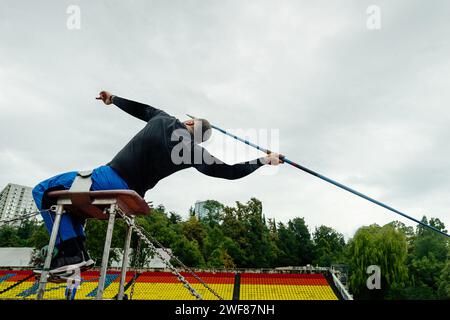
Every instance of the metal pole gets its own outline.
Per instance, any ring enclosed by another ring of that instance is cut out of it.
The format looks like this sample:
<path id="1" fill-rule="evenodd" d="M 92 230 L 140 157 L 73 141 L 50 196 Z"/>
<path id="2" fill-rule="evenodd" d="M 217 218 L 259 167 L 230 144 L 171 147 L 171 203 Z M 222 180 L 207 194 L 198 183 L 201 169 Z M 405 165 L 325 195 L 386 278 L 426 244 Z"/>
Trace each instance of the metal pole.
<path id="1" fill-rule="evenodd" d="M 126 279 L 126 274 L 128 265 L 129 253 L 130 246 L 132 234 L 132 227 L 128 225 L 127 233 L 125 241 L 123 257 L 121 275 L 119 287 L 118 300 L 123 300 L 124 292 L 124 287 Z M 134 222 L 134 218 L 131 219 L 132 223 Z"/>
<path id="2" fill-rule="evenodd" d="M 109 256 L 114 226 L 115 217 L 116 213 L 116 205 L 112 204 L 109 210 L 109 218 L 106 236 L 103 254 L 102 260 L 102 264 L 101 269 L 96 298 L 96 300 L 102 300 L 103 294 L 106 278 L 106 272 L 107 272 Z"/>
<path id="3" fill-rule="evenodd" d="M 285 162 L 299 169 L 334 185 L 358 196 L 382 207 L 415 222 L 436 232 L 440 234 L 445 236 L 450 237 L 450 235 L 430 225 L 426 224 L 421 221 L 406 214 L 379 201 L 359 192 L 336 181 L 320 174 L 314 171 L 294 162 L 290 160 L 285 157 L 280 158 Z M 257 149 L 268 154 L 273 153 L 269 150 L 261 147 L 247 140 L 243 139 L 220 128 L 211 124 L 211 127 L 233 138 Z M 186 115 L 194 119 L 196 118 L 192 116 Z"/>
<path id="4" fill-rule="evenodd" d="M 38 292 L 37 299 L 42 301 L 44 294 L 46 285 L 52 258 L 53 252 L 55 246 L 56 240 L 59 230 L 60 222 L 63 210 L 63 205 L 57 205 L 56 209 L 56 213 L 55 220 L 53 224 L 52 230 L 48 247 L 48 250 L 44 265 L 40 279 Z"/>

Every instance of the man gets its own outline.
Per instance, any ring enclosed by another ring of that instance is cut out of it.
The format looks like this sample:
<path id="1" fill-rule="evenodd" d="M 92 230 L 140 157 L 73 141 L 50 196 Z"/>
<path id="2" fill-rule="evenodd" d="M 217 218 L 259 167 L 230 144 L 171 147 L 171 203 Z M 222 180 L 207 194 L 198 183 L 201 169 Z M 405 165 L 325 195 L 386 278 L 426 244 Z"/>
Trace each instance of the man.
<path id="1" fill-rule="evenodd" d="M 162 179 L 178 171 L 192 167 L 209 176 L 228 179 L 239 179 L 253 172 L 264 164 L 277 165 L 283 162 L 280 155 L 273 153 L 253 161 L 229 165 L 222 162 L 208 153 L 199 143 L 207 140 L 211 134 L 211 127 L 208 121 L 203 119 L 186 120 L 182 122 L 163 111 L 147 105 L 112 95 L 108 92 L 102 91 L 96 99 L 101 100 L 107 105 L 113 104 L 129 114 L 147 123 L 110 162 L 93 170 L 91 190 L 131 189 L 143 197 L 147 190 L 151 189 Z M 78 268 L 90 268 L 94 263 L 89 257 L 85 247 L 84 221 L 69 214 L 63 214 L 56 246 L 58 250 L 52 261 L 50 273 L 59 275 L 70 272 Z M 55 176 L 40 183 L 33 189 L 33 196 L 39 210 L 45 210 L 55 203 L 46 196 L 49 191 L 69 189 L 78 172 L 72 171 Z M 53 224 L 54 214 L 49 212 L 41 212 L 47 228 L 50 234 Z"/>

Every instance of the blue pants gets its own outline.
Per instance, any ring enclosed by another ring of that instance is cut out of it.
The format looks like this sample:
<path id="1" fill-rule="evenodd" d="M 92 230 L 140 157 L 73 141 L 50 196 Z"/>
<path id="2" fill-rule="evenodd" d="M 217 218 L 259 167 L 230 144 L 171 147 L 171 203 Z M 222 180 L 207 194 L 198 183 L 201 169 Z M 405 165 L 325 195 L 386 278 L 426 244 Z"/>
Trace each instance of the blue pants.
<path id="1" fill-rule="evenodd" d="M 60 174 L 43 181 L 34 187 L 32 194 L 38 209 L 41 210 L 49 209 L 51 205 L 55 204 L 55 200 L 47 197 L 46 193 L 50 191 L 59 190 L 65 190 L 70 188 L 77 174 L 76 170 L 66 173 Z M 125 189 L 130 189 L 125 181 L 109 166 L 101 166 L 93 170 L 91 191 L 102 190 Z M 62 214 L 59 232 L 57 239 L 57 244 L 66 240 L 77 237 L 85 237 L 84 228 L 84 220 L 69 214 Z M 55 214 L 44 210 L 41 214 L 48 231 L 51 234 Z"/>

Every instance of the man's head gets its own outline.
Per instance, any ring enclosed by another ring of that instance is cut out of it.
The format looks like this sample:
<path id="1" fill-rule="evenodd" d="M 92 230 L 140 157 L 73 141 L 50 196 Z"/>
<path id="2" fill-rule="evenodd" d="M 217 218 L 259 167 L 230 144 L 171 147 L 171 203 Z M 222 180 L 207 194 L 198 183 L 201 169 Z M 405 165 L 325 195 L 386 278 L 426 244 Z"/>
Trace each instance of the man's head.
<path id="1" fill-rule="evenodd" d="M 191 119 L 183 122 L 187 128 L 189 132 L 193 135 L 196 143 L 200 143 L 205 141 L 209 139 L 212 133 L 212 129 L 210 123 L 205 119 Z"/>

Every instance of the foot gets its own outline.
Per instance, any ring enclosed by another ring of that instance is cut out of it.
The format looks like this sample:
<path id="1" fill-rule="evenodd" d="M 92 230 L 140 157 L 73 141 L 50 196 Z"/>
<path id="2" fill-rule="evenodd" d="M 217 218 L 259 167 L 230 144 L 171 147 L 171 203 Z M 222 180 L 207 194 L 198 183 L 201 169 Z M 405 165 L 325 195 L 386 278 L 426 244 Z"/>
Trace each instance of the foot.
<path id="1" fill-rule="evenodd" d="M 69 272 L 82 268 L 86 265 L 86 260 L 85 262 L 81 254 L 73 257 L 65 257 L 58 263 L 60 264 L 55 264 L 54 268 L 51 268 L 50 272 L 48 273 L 53 274 L 60 274 Z"/>
<path id="2" fill-rule="evenodd" d="M 60 275 L 71 272 L 77 269 L 83 268 L 87 264 L 84 260 L 81 251 L 77 256 L 67 257 L 62 255 L 53 259 L 50 267 L 49 274 L 54 275 Z M 34 273 L 41 274 L 43 270 L 43 264 L 38 269 L 34 270 Z"/>
<path id="3" fill-rule="evenodd" d="M 48 274 L 47 277 L 47 282 L 54 283 L 63 283 L 67 282 L 67 279 L 75 275 L 76 274 L 76 270 L 73 270 L 68 272 L 59 274 Z"/>
<path id="4" fill-rule="evenodd" d="M 86 263 L 82 268 L 81 266 L 81 271 L 86 271 L 94 267 L 95 263 L 92 259 L 88 259 L 88 260 L 84 262 Z"/>
<path id="5" fill-rule="evenodd" d="M 82 251 L 83 259 L 86 263 L 86 265 L 82 267 L 82 271 L 88 270 L 89 269 L 93 267 L 95 263 L 93 259 L 92 260 L 86 248 L 85 243 L 85 238 L 83 237 L 76 237 L 78 245 Z"/>

